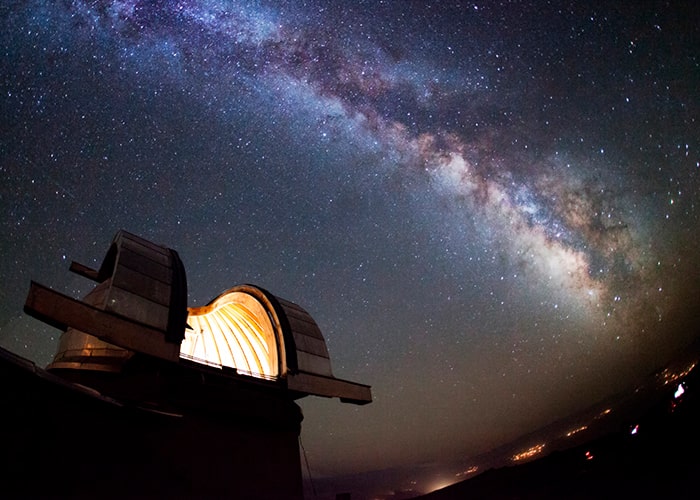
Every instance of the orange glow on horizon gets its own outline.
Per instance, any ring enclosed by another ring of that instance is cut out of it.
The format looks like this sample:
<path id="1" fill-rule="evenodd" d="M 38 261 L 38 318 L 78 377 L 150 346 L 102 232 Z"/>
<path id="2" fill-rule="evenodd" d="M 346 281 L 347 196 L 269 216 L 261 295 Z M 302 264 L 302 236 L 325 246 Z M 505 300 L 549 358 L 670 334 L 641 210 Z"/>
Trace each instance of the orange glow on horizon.
<path id="1" fill-rule="evenodd" d="M 457 473 L 456 476 L 459 477 L 467 476 L 475 473 L 479 470 L 479 466 L 474 465 L 470 467 L 464 471 Z"/>

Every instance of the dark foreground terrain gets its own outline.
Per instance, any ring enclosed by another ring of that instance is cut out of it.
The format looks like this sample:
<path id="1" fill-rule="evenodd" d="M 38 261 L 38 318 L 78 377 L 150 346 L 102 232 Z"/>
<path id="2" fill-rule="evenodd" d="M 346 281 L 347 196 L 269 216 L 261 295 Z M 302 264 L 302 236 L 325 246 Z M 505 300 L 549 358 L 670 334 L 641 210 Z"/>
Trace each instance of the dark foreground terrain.
<path id="1" fill-rule="evenodd" d="M 655 375 L 655 387 L 646 389 L 654 392 L 642 411 L 635 417 L 633 413 L 617 424 L 617 429 L 596 439 L 562 451 L 556 451 L 540 459 L 520 465 L 488 470 L 474 478 L 419 497 L 422 500 L 483 499 L 602 499 L 607 498 L 700 499 L 700 380 L 699 369 L 692 360 L 688 365 L 690 373 L 665 371 Z"/>

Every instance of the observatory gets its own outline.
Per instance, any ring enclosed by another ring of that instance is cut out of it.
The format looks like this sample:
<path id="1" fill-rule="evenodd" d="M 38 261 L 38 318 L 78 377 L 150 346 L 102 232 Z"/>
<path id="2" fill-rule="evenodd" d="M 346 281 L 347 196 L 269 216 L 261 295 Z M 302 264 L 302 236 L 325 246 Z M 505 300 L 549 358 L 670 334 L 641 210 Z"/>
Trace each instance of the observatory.
<path id="1" fill-rule="evenodd" d="M 303 498 L 298 438 L 303 417 L 295 400 L 310 395 L 340 398 L 344 403 L 365 404 L 371 402 L 371 387 L 334 377 L 325 341 L 317 324 L 304 308 L 252 284 L 233 286 L 203 307 L 188 308 L 186 272 L 177 252 L 122 230 L 116 234 L 98 270 L 73 262 L 70 270 L 96 283 L 93 289 L 80 301 L 32 281 L 25 305 L 25 312 L 63 331 L 54 360 L 44 370 L 5 351 L 2 358 L 3 376 L 16 381 L 11 395 L 11 426 L 5 426 L 4 441 L 17 450 L 8 475 L 12 487 L 28 496 L 113 497 L 220 497 L 258 499 L 299 499 Z"/>

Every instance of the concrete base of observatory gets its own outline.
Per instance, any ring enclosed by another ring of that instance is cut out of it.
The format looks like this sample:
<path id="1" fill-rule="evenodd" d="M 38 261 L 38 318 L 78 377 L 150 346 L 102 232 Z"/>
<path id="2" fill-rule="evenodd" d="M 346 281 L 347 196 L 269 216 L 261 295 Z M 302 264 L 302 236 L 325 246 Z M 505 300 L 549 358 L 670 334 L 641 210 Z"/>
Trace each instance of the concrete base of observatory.
<path id="1" fill-rule="evenodd" d="M 201 498 L 303 499 L 298 441 L 302 417 L 300 409 L 294 402 L 271 393 L 210 379 L 206 375 L 146 361 L 132 368 L 126 367 L 119 381 L 110 373 L 91 373 L 90 387 L 69 380 L 80 378 L 78 373 L 57 375 L 37 367 L 32 363 L 1 349 L 0 354 L 0 378 L 3 382 L 3 424 L 0 428 L 0 438 L 5 458 L 1 476 L 4 498 Z M 137 402 L 102 395 L 94 386 L 111 387 L 114 394 L 130 393 L 140 396 L 157 388 L 163 398 L 158 402 Z"/>

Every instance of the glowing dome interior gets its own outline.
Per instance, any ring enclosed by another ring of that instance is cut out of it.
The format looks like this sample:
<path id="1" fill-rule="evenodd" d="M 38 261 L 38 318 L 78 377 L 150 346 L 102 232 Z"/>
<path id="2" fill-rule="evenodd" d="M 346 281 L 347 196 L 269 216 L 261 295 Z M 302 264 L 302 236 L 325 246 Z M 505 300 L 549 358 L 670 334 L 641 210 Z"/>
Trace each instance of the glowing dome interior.
<path id="1" fill-rule="evenodd" d="M 277 378 L 280 374 L 278 336 L 269 312 L 257 298 L 242 291 L 229 290 L 206 306 L 197 308 L 188 308 L 188 317 L 187 322 L 191 329 L 187 329 L 180 350 L 180 357 L 211 365 L 235 368 L 237 371 L 261 378 Z"/>

